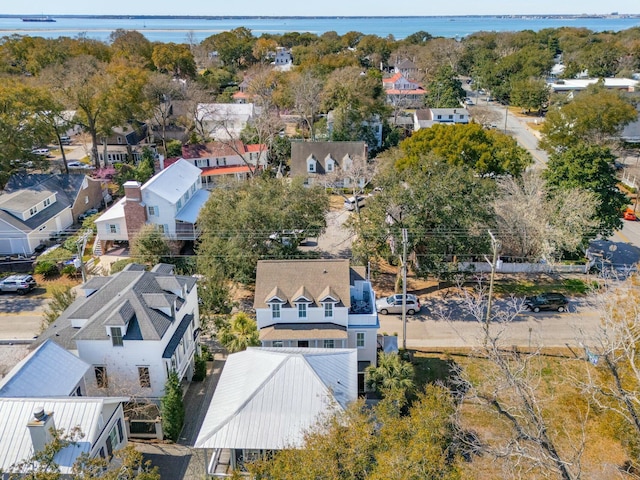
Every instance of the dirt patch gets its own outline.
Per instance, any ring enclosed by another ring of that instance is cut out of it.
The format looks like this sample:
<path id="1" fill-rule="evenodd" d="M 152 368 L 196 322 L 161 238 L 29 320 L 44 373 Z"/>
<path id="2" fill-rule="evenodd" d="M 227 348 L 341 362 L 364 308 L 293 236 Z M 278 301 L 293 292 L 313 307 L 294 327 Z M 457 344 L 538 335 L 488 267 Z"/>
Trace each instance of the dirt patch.
<path id="1" fill-rule="evenodd" d="M 68 286 L 72 288 L 80 284 L 81 282 L 81 278 L 71 278 L 65 275 L 61 275 L 57 277 L 48 279 L 44 278 L 41 274 L 32 274 L 38 285 L 34 292 L 36 298 L 51 298 L 53 289 L 56 288 L 60 288 Z"/>

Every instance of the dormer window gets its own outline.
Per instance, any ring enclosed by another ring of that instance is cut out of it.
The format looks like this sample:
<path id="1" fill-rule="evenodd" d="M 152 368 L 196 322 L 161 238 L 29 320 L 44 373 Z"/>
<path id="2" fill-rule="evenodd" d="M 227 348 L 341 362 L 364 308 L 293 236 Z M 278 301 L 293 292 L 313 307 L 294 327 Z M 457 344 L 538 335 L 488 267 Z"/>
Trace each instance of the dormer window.
<path id="1" fill-rule="evenodd" d="M 307 171 L 310 173 L 315 173 L 316 171 L 316 160 L 312 158 L 309 158 L 307 161 Z"/>
<path id="2" fill-rule="evenodd" d="M 334 171 L 335 169 L 335 161 L 331 158 L 327 158 L 325 161 L 325 171 L 329 173 Z"/>
<path id="3" fill-rule="evenodd" d="M 333 310 L 334 304 L 329 302 L 325 303 L 324 304 L 324 317 L 327 318 L 333 318 Z"/>
<path id="4" fill-rule="evenodd" d="M 115 347 L 119 347 L 123 346 L 123 340 L 122 329 L 119 327 L 110 327 L 111 336 L 112 344 Z"/>
<path id="5" fill-rule="evenodd" d="M 306 319 L 307 317 L 307 303 L 299 303 L 297 304 L 298 312 L 298 318 L 301 319 Z"/>
<path id="6" fill-rule="evenodd" d="M 272 319 L 277 319 L 281 318 L 281 307 L 280 303 L 272 303 L 271 306 Z"/>
<path id="7" fill-rule="evenodd" d="M 29 211 L 31 217 L 32 216 L 36 214 L 38 210 L 37 211 L 37 207 L 33 206 L 35 207 L 31 207 Z"/>

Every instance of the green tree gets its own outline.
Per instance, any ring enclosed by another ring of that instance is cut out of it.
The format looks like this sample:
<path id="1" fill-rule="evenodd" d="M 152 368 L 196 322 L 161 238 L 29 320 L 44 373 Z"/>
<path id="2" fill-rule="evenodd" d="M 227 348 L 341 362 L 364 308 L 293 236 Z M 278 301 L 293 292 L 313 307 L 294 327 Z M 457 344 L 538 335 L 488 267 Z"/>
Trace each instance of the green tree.
<path id="1" fill-rule="evenodd" d="M 452 67 L 448 65 L 444 65 L 438 69 L 434 78 L 428 83 L 426 102 L 429 107 L 434 108 L 455 108 L 461 106 L 461 101 L 465 98 L 466 94 L 459 79 L 457 77 Z"/>
<path id="2" fill-rule="evenodd" d="M 236 353 L 244 350 L 248 347 L 261 345 L 258 331 L 256 321 L 243 312 L 239 312 L 234 314 L 229 322 L 222 322 L 216 335 L 221 344 L 226 348 L 229 353 Z"/>
<path id="3" fill-rule="evenodd" d="M 170 372 L 164 388 L 164 394 L 161 400 L 161 404 L 162 426 L 165 437 L 175 442 L 178 438 L 183 427 L 185 415 L 185 410 L 183 400 L 183 393 L 179 378 L 176 371 Z"/>
<path id="4" fill-rule="evenodd" d="M 544 176 L 551 193 L 566 194 L 570 189 L 579 188 L 592 192 L 596 198 L 597 205 L 594 217 L 599 225 L 592 231 L 591 238 L 599 234 L 606 236 L 612 235 L 613 231 L 621 227 L 621 210 L 628 202 L 627 198 L 619 189 L 614 167 L 615 157 L 608 148 L 596 145 L 579 144 L 559 153 L 552 154 L 544 172 Z"/>
<path id="5" fill-rule="evenodd" d="M 171 251 L 166 239 L 154 224 L 146 224 L 137 232 L 131 241 L 130 249 L 132 257 L 145 265 L 152 266 L 163 261 L 165 258 L 170 256 Z"/>
<path id="6" fill-rule="evenodd" d="M 604 89 L 603 87 L 596 85 L 576 95 L 572 100 L 565 104 L 552 106 L 549 110 L 541 130 L 543 137 L 540 146 L 550 152 L 559 151 L 581 143 L 605 145 L 616 141 L 619 134 L 627 124 L 637 119 L 638 113 L 632 104 L 618 92 Z"/>
<path id="7" fill-rule="evenodd" d="M 184 78 L 191 78 L 195 76 L 196 72 L 196 64 L 192 53 L 188 45 L 184 44 L 176 44 L 171 42 L 169 43 L 156 44 L 153 49 L 152 60 L 158 71 L 165 73 L 169 73 L 175 77 Z"/>
<path id="8" fill-rule="evenodd" d="M 403 360 L 398 353 L 380 353 L 378 356 L 377 366 L 368 366 L 365 372 L 365 381 L 368 387 L 373 389 L 384 396 L 395 393 L 399 393 L 404 396 L 410 394 L 414 388 L 414 369 L 412 364 Z"/>
<path id="9" fill-rule="evenodd" d="M 419 276 L 431 275 L 444 276 L 451 268 L 455 270 L 457 261 L 489 250 L 486 228 L 494 223 L 491 201 L 495 193 L 495 181 L 479 177 L 467 168 L 446 163 L 436 157 L 425 156 L 417 164 L 398 172 L 390 168 L 379 175 L 375 183 L 384 189 L 367 201 L 367 207 L 357 216 L 352 216 L 350 225 L 356 233 L 354 256 L 365 263 L 372 258 L 381 257 L 395 264 L 402 253 L 402 228 L 408 229 L 408 252 L 413 259 L 411 266 Z"/>
<path id="10" fill-rule="evenodd" d="M 130 61 L 139 62 L 142 67 L 147 68 L 153 66 L 152 60 L 153 44 L 141 33 L 134 30 L 117 29 L 110 34 L 109 38 L 114 55 L 120 57 L 125 58 Z"/>
<path id="11" fill-rule="evenodd" d="M 535 110 L 540 110 L 549 102 L 549 89 L 545 81 L 541 79 L 531 78 L 528 79 L 513 81 L 511 88 L 510 103 L 528 111 Z"/>
<path id="12" fill-rule="evenodd" d="M 361 400 L 346 408 L 346 412 L 322 420 L 305 437 L 304 446 L 300 449 L 279 450 L 273 456 L 248 465 L 249 472 L 258 480 L 296 480 L 302 478 L 310 478 L 328 480 L 354 479 L 361 480 L 458 480 L 462 478 L 462 463 L 456 450 L 458 426 L 455 421 L 455 401 L 444 387 L 428 386 L 411 407 L 406 416 L 401 416 L 397 403 L 384 400 L 374 408 L 366 408 Z"/>
<path id="13" fill-rule="evenodd" d="M 51 324 L 73 303 L 76 297 L 76 292 L 73 291 L 71 286 L 60 286 L 62 287 L 55 286 L 51 292 L 51 299 L 44 310 L 42 330 L 46 329 Z"/>
<path id="14" fill-rule="evenodd" d="M 262 176 L 229 188 L 218 188 L 213 190 L 199 217 L 199 224 L 203 230 L 197 247 L 199 272 L 206 275 L 213 270 L 226 278 L 249 282 L 254 279 L 257 261 L 262 258 L 289 258 L 303 255 L 297 248 L 304 237 L 317 237 L 326 227 L 325 214 L 328 210 L 328 196 L 321 187 L 306 187 L 301 180 L 295 179 L 291 182 Z M 302 233 L 284 241 L 278 238 L 281 232 L 298 231 Z"/>
<path id="15" fill-rule="evenodd" d="M 240 27 L 232 30 L 219 33 L 206 38 L 202 41 L 202 45 L 206 47 L 209 51 L 216 51 L 220 59 L 225 65 L 237 68 L 253 58 L 253 46 L 256 40 L 249 29 L 244 27 Z"/>
<path id="16" fill-rule="evenodd" d="M 502 175 L 507 174 L 518 176 L 532 163 L 531 155 L 521 147 L 517 143 L 513 138 L 495 130 L 486 130 L 480 124 L 471 123 L 469 124 L 445 125 L 438 124 L 426 129 L 421 129 L 399 145 L 404 155 L 395 163 L 398 169 L 403 170 L 409 166 L 418 165 L 425 155 L 429 152 L 453 165 L 463 165 L 471 168 L 480 175 Z"/>

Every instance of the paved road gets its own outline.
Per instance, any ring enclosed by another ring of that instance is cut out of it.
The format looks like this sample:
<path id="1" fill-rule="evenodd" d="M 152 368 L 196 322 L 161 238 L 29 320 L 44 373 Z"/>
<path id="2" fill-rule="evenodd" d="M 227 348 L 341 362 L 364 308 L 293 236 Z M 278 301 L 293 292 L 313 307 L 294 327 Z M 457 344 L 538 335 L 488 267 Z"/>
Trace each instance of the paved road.
<path id="1" fill-rule="evenodd" d="M 15 341 L 31 341 L 40 331 L 42 320 L 42 313 L 47 304 L 47 300 L 39 297 L 35 298 L 30 295 L 21 296 L 14 294 L 7 293 L 0 295 L 0 341 L 5 343 Z"/>
<path id="2" fill-rule="evenodd" d="M 552 347 L 577 346 L 580 342 L 592 337 L 597 333 L 599 325 L 599 317 L 594 308 L 590 307 L 585 299 L 573 299 L 570 304 L 569 311 L 565 313 L 551 312 L 543 312 L 535 314 L 526 312 L 518 315 L 508 324 L 493 323 L 492 332 L 502 329 L 504 345 Z M 420 314 L 407 317 L 407 347 L 436 347 L 441 348 L 479 345 L 483 337 L 482 325 L 460 309 L 460 298 L 443 298 L 433 297 L 423 302 L 424 306 Z M 380 333 L 392 334 L 398 333 L 400 346 L 402 343 L 402 321 L 400 315 L 379 315 L 380 323 Z M 494 303 L 497 309 L 506 307 L 506 301 L 499 300 Z M 439 319 L 438 310 L 447 311 L 447 319 Z"/>

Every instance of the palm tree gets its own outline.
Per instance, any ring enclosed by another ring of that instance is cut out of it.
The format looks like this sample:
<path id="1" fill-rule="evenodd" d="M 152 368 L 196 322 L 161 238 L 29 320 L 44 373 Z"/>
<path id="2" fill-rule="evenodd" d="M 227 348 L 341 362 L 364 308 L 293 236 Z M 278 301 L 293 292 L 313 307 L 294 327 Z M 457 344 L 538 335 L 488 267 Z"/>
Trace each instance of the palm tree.
<path id="1" fill-rule="evenodd" d="M 375 367 L 371 366 L 366 369 L 365 374 L 365 380 L 368 387 L 373 389 L 384 396 L 394 392 L 401 392 L 406 395 L 414 389 L 414 368 L 411 363 L 403 361 L 397 353 L 381 353 L 378 358 L 378 365 Z"/>
<path id="2" fill-rule="evenodd" d="M 242 351 L 251 346 L 261 346 L 256 322 L 243 312 L 240 312 L 233 315 L 232 319 L 221 328 L 218 333 L 218 338 L 221 344 L 231 353 Z"/>

